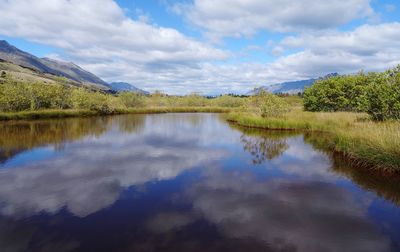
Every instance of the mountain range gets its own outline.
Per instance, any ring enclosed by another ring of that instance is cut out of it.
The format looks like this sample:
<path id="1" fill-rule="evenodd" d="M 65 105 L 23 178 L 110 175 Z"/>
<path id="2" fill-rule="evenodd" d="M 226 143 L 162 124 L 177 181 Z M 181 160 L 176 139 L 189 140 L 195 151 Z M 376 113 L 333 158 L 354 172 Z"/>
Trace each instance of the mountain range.
<path id="1" fill-rule="evenodd" d="M 318 80 L 329 78 L 334 76 L 338 76 L 338 73 L 332 73 L 322 77 L 296 81 L 285 82 L 262 87 L 256 88 L 246 94 L 249 95 L 254 95 L 258 93 L 262 90 L 273 93 L 278 94 L 276 93 L 296 94 L 300 92 L 304 92 L 305 88 L 311 86 L 315 82 Z"/>
<path id="2" fill-rule="evenodd" d="M 123 91 L 145 93 L 146 92 L 127 83 L 125 83 L 123 88 L 117 83 L 109 84 L 97 76 L 83 69 L 74 63 L 61 61 L 48 58 L 40 58 L 19 49 L 4 40 L 0 40 L 0 59 L 4 64 L 0 64 L 0 70 L 6 70 L 19 73 L 17 75 L 25 77 L 29 74 L 29 80 L 42 80 L 50 82 L 54 81 L 58 77 L 65 77 L 71 85 L 94 87 L 101 90 L 118 92 Z"/>
<path id="3" fill-rule="evenodd" d="M 140 89 L 129 83 L 123 82 L 116 82 L 108 83 L 92 73 L 83 69 L 74 63 L 61 61 L 48 58 L 40 58 L 19 49 L 10 44 L 4 40 L 0 40 L 0 70 L 4 70 L 15 73 L 23 80 L 51 82 L 57 81 L 59 77 L 64 77 L 70 84 L 78 86 L 85 86 L 115 93 L 122 92 L 132 92 L 144 94 L 149 94 L 149 92 Z M 305 88 L 311 86 L 315 81 L 339 75 L 336 73 L 332 73 L 322 77 L 296 81 L 285 82 L 262 87 L 251 90 L 245 95 L 253 95 L 258 93 L 262 90 L 273 93 L 279 93 L 296 94 L 304 91 Z"/>
<path id="4" fill-rule="evenodd" d="M 131 92 L 138 93 L 146 95 L 151 94 L 148 92 L 143 90 L 136 87 L 129 83 L 123 82 L 111 82 L 113 83 L 109 83 L 110 88 L 115 91 L 118 92 Z"/>

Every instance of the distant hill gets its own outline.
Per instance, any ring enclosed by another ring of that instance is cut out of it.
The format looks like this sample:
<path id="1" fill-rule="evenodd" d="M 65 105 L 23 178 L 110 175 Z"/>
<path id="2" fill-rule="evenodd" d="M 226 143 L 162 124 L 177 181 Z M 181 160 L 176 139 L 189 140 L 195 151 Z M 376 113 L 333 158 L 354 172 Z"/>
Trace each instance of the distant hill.
<path id="1" fill-rule="evenodd" d="M 143 90 L 136 87 L 129 83 L 123 82 L 112 82 L 114 83 L 109 83 L 110 89 L 116 92 L 131 92 L 143 94 L 149 94 L 149 92 Z"/>
<path id="2" fill-rule="evenodd" d="M 0 60 L 17 65 L 22 67 L 27 68 L 40 73 L 47 74 L 64 77 L 73 81 L 83 84 L 94 85 L 102 89 L 110 89 L 107 83 L 95 75 L 81 68 L 73 63 L 59 61 L 47 58 L 39 58 L 33 55 L 23 51 L 11 45 L 5 40 L 0 40 Z"/>
<path id="3" fill-rule="evenodd" d="M 247 95 L 253 95 L 258 93 L 262 90 L 273 93 L 278 94 L 276 93 L 296 94 L 299 92 L 303 92 L 305 88 L 310 86 L 316 81 L 321 79 L 325 79 L 333 76 L 337 76 L 339 74 L 335 73 L 333 73 L 326 75 L 326 76 L 315 79 L 311 79 L 296 81 L 285 82 L 268 86 L 262 86 L 264 87 L 257 88 L 247 93 Z"/>

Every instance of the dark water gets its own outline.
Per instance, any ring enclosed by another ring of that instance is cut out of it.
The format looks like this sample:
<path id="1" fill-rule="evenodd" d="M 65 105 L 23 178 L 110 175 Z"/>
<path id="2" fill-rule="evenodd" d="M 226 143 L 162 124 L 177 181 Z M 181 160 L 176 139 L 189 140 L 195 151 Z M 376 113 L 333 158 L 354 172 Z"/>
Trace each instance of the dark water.
<path id="1" fill-rule="evenodd" d="M 166 114 L 162 115 L 121 116 L 98 118 L 51 120 L 0 124 L 0 251 L 242 251 L 400 251 L 400 180 L 374 176 L 335 157 L 324 151 L 323 135 L 246 130 L 229 125 L 216 114 Z"/>

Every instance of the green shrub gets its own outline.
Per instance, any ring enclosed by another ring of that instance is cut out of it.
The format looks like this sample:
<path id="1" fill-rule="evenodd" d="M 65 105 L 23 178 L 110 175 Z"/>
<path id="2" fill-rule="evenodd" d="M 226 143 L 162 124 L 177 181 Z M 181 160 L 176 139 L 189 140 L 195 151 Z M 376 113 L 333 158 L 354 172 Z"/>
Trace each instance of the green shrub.
<path id="1" fill-rule="evenodd" d="M 32 84 L 26 84 L 29 91 L 30 101 L 30 110 L 48 109 L 53 108 L 62 109 L 71 107 L 70 98 L 70 92 L 69 88 L 61 85 L 55 84 L 47 84 L 36 83 Z"/>
<path id="2" fill-rule="evenodd" d="M 70 88 L 61 85 L 55 84 L 29 83 L 20 83 L 7 79 L 7 81 L 0 86 L 0 111 L 8 112 L 28 110 L 34 110 L 55 108 L 62 109 L 71 107 L 70 98 Z"/>
<path id="3" fill-rule="evenodd" d="M 238 97 L 234 97 L 229 95 L 222 95 L 224 96 L 220 96 L 212 100 L 213 105 L 217 107 L 227 107 L 231 108 L 235 107 L 239 107 L 243 106 L 246 101 L 245 98 Z"/>
<path id="4" fill-rule="evenodd" d="M 382 121 L 390 119 L 400 119 L 400 65 L 396 68 L 388 71 L 380 75 L 380 78 L 376 78 L 375 82 L 369 85 L 367 94 L 367 98 L 369 102 L 368 106 L 367 111 L 371 116 L 374 120 Z"/>
<path id="5" fill-rule="evenodd" d="M 119 94 L 118 97 L 121 101 L 124 106 L 128 108 L 132 108 L 143 107 L 146 105 L 145 97 L 143 95 L 135 93 L 129 92 L 123 92 Z"/>
<path id="6" fill-rule="evenodd" d="M 5 112 L 19 111 L 26 110 L 30 109 L 31 105 L 30 91 L 29 90 L 28 85 L 21 84 L 15 83 L 11 81 L 7 81 L 6 83 L 0 85 L 0 111 Z"/>
<path id="7" fill-rule="evenodd" d="M 366 96 L 367 87 L 372 78 L 371 76 L 361 73 L 354 76 L 339 76 L 321 80 L 318 81 L 304 91 L 304 106 L 306 111 L 326 111 L 330 112 L 335 111 L 365 111 L 368 105 L 368 102 Z"/>
<path id="8" fill-rule="evenodd" d="M 281 117 L 285 113 L 289 111 L 289 107 L 288 103 L 286 103 L 284 99 L 277 96 L 271 93 L 265 92 L 267 91 L 261 90 L 257 95 L 250 97 L 246 105 L 248 111 L 254 112 L 264 117 Z"/>
<path id="9" fill-rule="evenodd" d="M 73 90 L 71 96 L 71 100 L 73 108 L 80 109 L 87 109 L 97 111 L 104 113 L 110 113 L 114 112 L 117 108 L 115 105 L 115 100 L 109 95 L 104 94 L 99 92 L 91 92 L 83 88 L 78 88 Z"/>
<path id="10" fill-rule="evenodd" d="M 190 95 L 189 95 L 182 97 L 179 98 L 179 104 L 180 106 L 195 107 L 199 107 L 206 106 L 208 101 L 207 102 L 207 98 L 197 94 L 192 94 Z"/>
<path id="11" fill-rule="evenodd" d="M 304 108 L 308 111 L 343 111 L 366 112 L 375 120 L 381 121 L 391 119 L 400 119 L 400 66 L 382 73 L 371 73 L 365 74 L 362 72 L 356 75 L 341 76 L 317 81 L 314 85 L 304 91 Z"/>

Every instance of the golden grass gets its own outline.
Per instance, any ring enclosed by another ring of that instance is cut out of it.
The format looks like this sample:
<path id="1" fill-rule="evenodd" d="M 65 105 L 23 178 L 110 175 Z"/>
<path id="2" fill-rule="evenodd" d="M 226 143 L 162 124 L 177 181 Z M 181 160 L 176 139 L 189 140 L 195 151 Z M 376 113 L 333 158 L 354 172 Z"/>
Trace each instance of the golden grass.
<path id="1" fill-rule="evenodd" d="M 300 107 L 296 107 L 290 112 L 279 118 L 262 118 L 258 115 L 243 113 L 232 113 L 227 116 L 228 120 L 243 126 L 280 130 L 301 130 L 323 132 L 327 133 L 323 140 L 323 144 L 326 148 L 340 153 L 363 165 L 390 171 L 400 171 L 400 122 L 396 121 L 380 122 L 374 122 L 368 119 L 368 115 L 360 113 L 338 112 L 333 113 L 313 112 L 304 112 Z"/>

